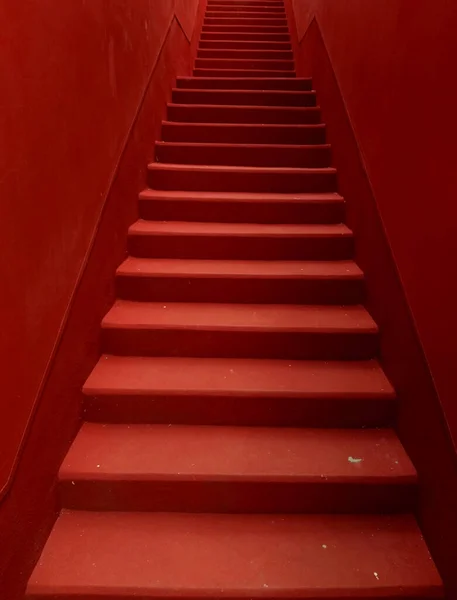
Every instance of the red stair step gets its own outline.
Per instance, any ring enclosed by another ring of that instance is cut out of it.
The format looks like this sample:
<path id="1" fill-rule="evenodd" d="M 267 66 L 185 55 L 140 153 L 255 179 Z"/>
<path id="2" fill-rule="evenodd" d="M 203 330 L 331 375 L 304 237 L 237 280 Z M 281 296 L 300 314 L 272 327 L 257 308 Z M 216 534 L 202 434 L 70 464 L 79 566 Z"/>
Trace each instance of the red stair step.
<path id="1" fill-rule="evenodd" d="M 291 50 L 263 49 L 205 49 L 199 48 L 197 52 L 197 57 L 200 59 L 230 59 L 275 60 L 293 60 L 293 54 Z"/>
<path id="2" fill-rule="evenodd" d="M 320 261 L 316 262 L 284 261 L 235 261 L 213 260 L 143 259 L 130 257 L 118 268 L 116 281 L 118 295 L 124 299 L 152 301 L 222 302 L 275 303 L 335 303 L 348 304 L 360 302 L 363 297 L 364 284 L 363 275 L 359 268 L 352 261 Z"/>
<path id="3" fill-rule="evenodd" d="M 381 515 L 232 515 L 164 513 L 80 512 L 64 511 L 57 520 L 39 563 L 32 576 L 27 591 L 28 600 L 54 600 L 110 598 L 127 600 L 157 598 L 229 598 L 234 600 L 248 598 L 318 599 L 379 598 L 409 598 L 429 600 L 443 597 L 442 583 L 413 517 L 408 515 L 387 516 Z"/>
<path id="4" fill-rule="evenodd" d="M 351 257 L 353 253 L 353 234 L 344 224 L 285 224 L 227 223 L 188 222 L 182 221 L 163 222 L 139 220 L 129 228 L 128 248 L 131 255 L 141 257 L 169 258 L 237 259 L 256 260 L 343 260 Z"/>
<path id="5" fill-rule="evenodd" d="M 144 425 L 125 425 L 84 423 L 59 471 L 60 496 L 64 507 L 86 510 L 100 510 L 273 513 L 278 512 L 391 512 L 411 510 L 414 505 L 417 477 L 415 470 L 394 432 L 388 429 L 376 430 L 313 429 Z"/>
<path id="6" fill-rule="evenodd" d="M 109 354 L 139 356 L 158 356 L 221 357 L 335 360 L 361 360 L 374 357 L 378 349 L 378 328 L 368 313 L 362 306 L 296 305 L 197 303 L 152 303 L 117 300 L 102 322 L 102 344 L 105 352 Z"/>
<path id="7" fill-rule="evenodd" d="M 246 34 L 286 34 L 286 39 L 290 40 L 289 28 L 285 25 L 233 25 L 209 24 L 203 23 L 202 34 L 211 33 L 209 34 L 217 33 Z M 231 39 L 235 39 L 237 36 L 230 36 Z"/>
<path id="8" fill-rule="evenodd" d="M 250 21 L 260 19 L 261 21 L 273 19 L 278 21 L 278 18 L 282 24 L 286 18 L 285 10 L 283 9 L 279 11 L 260 10 L 252 8 L 244 9 L 244 10 L 237 6 L 237 10 L 215 10 L 211 8 L 208 9 L 205 14 L 205 19 L 212 19 L 222 20 L 229 19 L 230 21 L 243 22 L 246 20 Z"/>
<path id="9" fill-rule="evenodd" d="M 324 124 L 291 125 L 285 124 L 252 124 L 246 123 L 242 124 L 212 123 L 189 123 L 165 121 L 162 124 L 162 139 L 169 142 L 210 142 L 248 144 L 287 144 L 294 145 L 325 144 L 326 138 L 326 128 Z"/>
<path id="10" fill-rule="evenodd" d="M 292 106 L 307 107 L 316 106 L 316 91 L 275 90 L 245 90 L 189 89 L 175 88 L 172 92 L 172 102 L 178 104 L 236 105 L 275 106 Z"/>
<path id="11" fill-rule="evenodd" d="M 260 12 L 264 11 L 271 12 L 285 12 L 285 7 L 283 3 L 277 4 L 264 2 L 255 4 L 247 2 L 241 3 L 229 3 L 231 4 L 216 2 L 207 3 L 207 11 L 219 11 L 242 12 L 246 11 L 251 12 Z"/>
<path id="12" fill-rule="evenodd" d="M 214 105 L 202 105 L 168 104 L 168 120 L 180 122 L 213 123 L 254 124 L 318 124 L 321 120 L 320 107 L 286 107 L 252 106 Z"/>
<path id="13" fill-rule="evenodd" d="M 124 357 L 103 355 L 84 385 L 86 420 L 107 423 L 173 423 L 205 425 L 321 427 L 357 428 L 362 427 L 384 427 L 392 422 L 396 405 L 395 392 L 376 361 L 291 361 L 264 359 L 244 359 L 136 357 Z"/>
<path id="14" fill-rule="evenodd" d="M 276 6 L 283 7 L 285 3 L 281 0 L 208 0 L 207 6 L 219 5 L 234 6 L 240 5 L 255 6 Z"/>
<path id="15" fill-rule="evenodd" d="M 291 42 L 262 41 L 236 40 L 201 40 L 199 44 L 199 49 L 250 49 L 259 50 L 263 49 L 270 50 L 291 50 L 292 48 Z"/>
<path id="16" fill-rule="evenodd" d="M 296 77 L 295 71 L 282 71 L 259 69 L 258 70 L 254 69 L 247 70 L 239 69 L 197 69 L 193 68 L 193 75 L 196 77 L 209 78 L 207 77 L 223 78 L 232 77 L 239 78 L 239 77 L 247 79 L 258 78 L 264 79 L 265 78 L 289 78 L 291 79 Z"/>
<path id="17" fill-rule="evenodd" d="M 264 41 L 273 41 L 282 42 L 280 41 L 290 42 L 290 35 L 287 31 L 275 32 L 277 31 L 269 32 L 261 32 L 235 31 L 229 32 L 225 31 L 221 31 L 216 28 L 212 28 L 212 31 L 206 32 L 203 29 L 200 39 L 203 40 L 241 40 Z"/>
<path id="18" fill-rule="evenodd" d="M 312 91 L 312 82 L 311 78 L 285 78 L 281 77 L 275 78 L 252 78 L 240 77 L 236 78 L 224 77 L 219 78 L 211 77 L 206 78 L 198 77 L 177 77 L 177 87 L 189 89 L 230 89 L 237 90 L 244 89 L 253 90 L 257 89 L 262 90 L 272 90 L 277 89 L 281 90 Z"/>
<path id="19" fill-rule="evenodd" d="M 213 4 L 208 4 L 206 14 L 213 13 L 226 13 L 229 15 L 234 14 L 243 16 L 247 12 L 275 14 L 279 13 L 285 16 L 285 10 L 284 5 L 258 4 L 260 5 L 238 4 L 231 5 L 215 3 Z"/>
<path id="20" fill-rule="evenodd" d="M 156 161 L 162 163 L 214 165 L 250 166 L 269 167 L 287 167 L 310 168 L 329 167 L 331 163 L 331 146 L 326 144 L 318 145 L 294 145 L 256 144 L 252 143 L 244 144 L 203 143 L 187 142 L 156 142 Z"/>
<path id="21" fill-rule="evenodd" d="M 140 193 L 140 217 L 147 220 L 166 221 L 174 221 L 178 220 L 204 222 L 271 223 L 313 223 L 317 224 L 332 223 L 341 223 L 344 219 L 344 200 L 339 194 L 305 194 L 297 195 L 277 194 L 233 194 L 221 192 L 181 192 L 147 189 Z"/>
<path id="22" fill-rule="evenodd" d="M 251 17 L 231 17 L 205 16 L 203 24 L 204 29 L 209 26 L 215 26 L 220 27 L 229 26 L 233 26 L 237 28 L 241 27 L 283 27 L 288 30 L 287 21 L 286 17 L 278 16 L 273 16 L 271 19 L 264 16 L 258 16 L 254 15 Z"/>
<path id="23" fill-rule="evenodd" d="M 167 190 L 210 191 L 294 193 L 335 192 L 337 187 L 336 176 L 336 169 L 331 168 L 307 169 L 289 168 L 225 166 L 165 164 L 151 162 L 148 166 L 148 182 L 150 188 Z"/>
<path id="24" fill-rule="evenodd" d="M 259 70 L 294 71 L 294 60 L 274 59 L 247 59 L 225 58 L 197 58 L 195 61 L 195 69 L 233 69 L 237 70 L 241 69 L 252 70 Z"/>

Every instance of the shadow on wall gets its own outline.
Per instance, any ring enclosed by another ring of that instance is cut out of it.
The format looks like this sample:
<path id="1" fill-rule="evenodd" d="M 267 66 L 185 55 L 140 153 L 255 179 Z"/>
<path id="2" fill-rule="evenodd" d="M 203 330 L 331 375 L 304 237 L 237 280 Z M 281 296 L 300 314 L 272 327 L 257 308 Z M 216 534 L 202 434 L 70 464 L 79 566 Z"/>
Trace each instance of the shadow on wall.
<path id="1" fill-rule="evenodd" d="M 369 294 L 368 305 L 382 331 L 382 357 L 385 369 L 398 391 L 400 400 L 399 433 L 420 474 L 421 491 L 418 513 L 422 528 L 449 589 L 450 597 L 457 597 L 457 577 L 455 572 L 457 523 L 457 470 L 455 448 L 457 418 L 450 367 L 453 356 L 451 341 L 457 333 L 457 320 L 452 318 L 457 292 L 452 257 L 457 255 L 457 238 L 454 232 L 456 205 L 450 200 L 457 191 L 457 173 L 451 166 L 453 140 L 457 131 L 457 118 L 452 107 L 457 99 L 457 84 L 450 78 L 452 57 L 457 49 L 450 22 L 457 12 L 446 2 L 430 7 L 416 5 L 411 15 L 403 2 L 395 1 L 366 3 L 356 0 L 341 2 L 296 0 L 299 74 L 313 76 L 339 175 L 340 188 L 348 203 L 348 223 L 356 232 L 358 262 L 366 273 Z M 439 122 L 432 115 L 435 101 L 441 116 Z"/>

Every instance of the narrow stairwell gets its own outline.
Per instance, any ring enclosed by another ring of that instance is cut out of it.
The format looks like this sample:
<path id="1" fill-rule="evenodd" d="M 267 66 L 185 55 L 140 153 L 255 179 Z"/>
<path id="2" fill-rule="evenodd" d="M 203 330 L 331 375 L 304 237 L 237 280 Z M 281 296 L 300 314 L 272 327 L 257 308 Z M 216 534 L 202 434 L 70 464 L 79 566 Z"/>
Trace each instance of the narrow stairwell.
<path id="1" fill-rule="evenodd" d="M 397 397 L 377 360 L 379 329 L 364 307 L 364 277 L 353 258 L 353 234 L 344 223 L 344 199 L 338 194 L 336 174 L 311 79 L 297 77 L 283 0 L 208 0 L 193 77 L 179 77 L 174 90 L 154 162 L 148 166 L 148 189 L 140 194 L 140 220 L 129 229 L 129 255 L 116 274 L 118 299 L 102 323 L 103 355 L 85 384 L 85 421 L 59 472 L 62 511 L 30 581 L 26 598 L 62 600 L 196 598 L 410 599 L 425 600 L 443 597 L 442 584 L 413 516 L 417 491 L 417 475 L 393 429 Z"/>

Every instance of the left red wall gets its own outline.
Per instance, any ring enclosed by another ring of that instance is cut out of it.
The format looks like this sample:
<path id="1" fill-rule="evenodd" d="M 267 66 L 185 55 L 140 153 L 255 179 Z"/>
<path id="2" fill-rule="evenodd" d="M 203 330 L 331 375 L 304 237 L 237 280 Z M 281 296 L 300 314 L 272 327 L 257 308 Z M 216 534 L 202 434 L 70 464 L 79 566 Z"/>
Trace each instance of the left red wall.
<path id="1" fill-rule="evenodd" d="M 136 214 L 136 197 L 145 182 L 145 172 L 176 73 L 189 74 L 199 0 L 118 0 L 109 3 L 99 0 L 56 3 L 52 0 L 6 1 L 1 4 L 0 72 L 2 95 L 0 118 L 0 220 L 3 226 L 0 259 L 0 309 L 4 318 L 0 338 L 2 385 L 0 408 L 0 598 L 20 599 L 27 574 L 54 519 L 57 503 L 54 485 L 59 462 L 78 426 L 80 411 L 80 386 L 97 357 L 99 320 L 111 300 L 114 270 L 124 254 L 125 233 Z"/>

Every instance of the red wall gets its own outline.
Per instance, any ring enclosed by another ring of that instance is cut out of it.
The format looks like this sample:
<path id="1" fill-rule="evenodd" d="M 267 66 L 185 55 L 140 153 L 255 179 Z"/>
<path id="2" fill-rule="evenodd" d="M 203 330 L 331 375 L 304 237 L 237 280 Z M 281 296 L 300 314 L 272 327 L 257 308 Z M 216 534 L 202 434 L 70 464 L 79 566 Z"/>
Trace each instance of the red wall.
<path id="1" fill-rule="evenodd" d="M 170 0 L 120 0 L 108 3 L 98 0 L 57 3 L 52 0 L 20 2 L 10 0 L 0 5 L 0 20 L 8 26 L 3 28 L 1 44 L 2 102 L 0 130 L 5 137 L 1 142 L 0 221 L 3 225 L 0 259 L 0 277 L 3 289 L 0 299 L 3 322 L 0 345 L 2 372 L 2 393 L 0 397 L 0 491 L 7 483 L 27 422 L 30 417 L 68 305 L 97 224 L 110 182 L 135 113 L 174 13 L 174 2 Z M 191 35 L 198 0 L 177 0 L 177 13 L 186 32 Z"/>
<path id="2" fill-rule="evenodd" d="M 20 599 L 24 584 L 55 517 L 58 506 L 55 483 L 58 467 L 79 425 L 82 384 L 98 358 L 100 321 L 113 297 L 114 271 L 125 255 L 126 230 L 136 217 L 138 192 L 146 185 L 146 164 L 153 156 L 153 142 L 160 134 L 160 125 L 176 74 L 189 74 L 198 25 L 197 12 L 199 0 L 118 0 L 78 0 L 57 4 L 51 0 L 7 1 L 0 4 L 0 20 L 5 24 L 0 41 L 1 132 L 4 137 L 0 144 L 0 220 L 3 226 L 0 265 L 2 328 L 0 338 L 2 389 L 0 402 L 0 530 L 0 598 Z"/>
<path id="3" fill-rule="evenodd" d="M 355 232 L 357 261 L 365 272 L 367 283 L 367 307 L 381 327 L 381 356 L 384 368 L 397 391 L 399 399 L 398 432 L 419 473 L 419 495 L 416 514 L 431 551 L 445 581 L 449 598 L 457 598 L 456 546 L 457 528 L 457 498 L 456 411 L 450 367 L 452 356 L 451 340 L 457 327 L 452 311 L 456 300 L 454 256 L 457 243 L 451 236 L 455 207 L 452 194 L 456 185 L 456 174 L 451 169 L 452 144 L 456 131 L 456 119 L 450 108 L 456 96 L 455 82 L 451 80 L 453 14 L 450 4 L 434 3 L 432 16 L 428 15 L 424 4 L 414 3 L 414 13 L 408 16 L 405 1 L 361 2 L 357 0 L 294 0 L 299 34 L 294 43 L 300 74 L 312 75 L 332 147 L 333 159 L 339 173 L 339 187 L 347 202 L 347 221 Z M 285 0 L 293 28 L 292 0 Z"/>
<path id="4" fill-rule="evenodd" d="M 454 439 L 457 444 L 457 399 L 455 391 L 455 370 L 457 327 L 455 308 L 457 304 L 457 176 L 455 143 L 457 136 L 457 80 L 455 76 L 455 61 L 457 57 L 457 8 L 454 0 L 426 1 L 374 0 L 294 0 L 298 37 L 302 38 L 311 19 L 316 17 L 362 154 L 383 223 L 432 374 Z"/>

